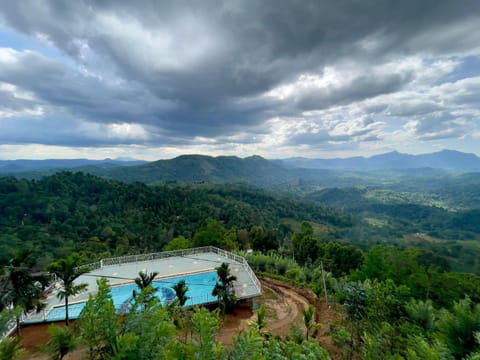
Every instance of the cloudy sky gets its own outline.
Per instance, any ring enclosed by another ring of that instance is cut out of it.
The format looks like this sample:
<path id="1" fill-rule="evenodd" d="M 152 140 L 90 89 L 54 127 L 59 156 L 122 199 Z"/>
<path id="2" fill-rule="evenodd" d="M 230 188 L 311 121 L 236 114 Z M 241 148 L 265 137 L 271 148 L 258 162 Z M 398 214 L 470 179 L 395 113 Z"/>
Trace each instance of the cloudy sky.
<path id="1" fill-rule="evenodd" d="M 90 0 L 61 1 L 35 0 L 0 0 L 0 158 L 106 158 L 127 157 L 152 160 L 190 153 L 245 156 L 257 154 L 270 158 L 281 158 L 294 156 L 325 157 L 367 156 L 394 150 L 410 153 L 427 153 L 447 148 L 480 154 L 480 1 L 406 0 L 331 1 L 309 0 L 150 1 Z"/>

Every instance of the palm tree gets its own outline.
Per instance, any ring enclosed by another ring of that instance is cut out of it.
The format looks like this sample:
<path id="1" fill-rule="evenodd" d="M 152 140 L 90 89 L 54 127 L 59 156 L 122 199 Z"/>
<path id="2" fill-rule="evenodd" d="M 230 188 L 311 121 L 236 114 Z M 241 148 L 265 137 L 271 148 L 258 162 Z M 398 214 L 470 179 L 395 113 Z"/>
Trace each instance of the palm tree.
<path id="1" fill-rule="evenodd" d="M 58 261 L 54 262 L 47 266 L 47 270 L 56 275 L 62 282 L 62 289 L 57 293 L 57 297 L 61 300 L 65 300 L 65 324 L 69 326 L 69 312 L 68 307 L 69 301 L 69 297 L 74 296 L 86 290 L 89 285 L 85 283 L 79 284 L 75 284 L 74 281 L 83 274 L 84 274 L 90 271 L 87 267 L 79 267 L 80 256 L 75 253 L 70 255 L 66 258 L 60 259 Z"/>
<path id="2" fill-rule="evenodd" d="M 188 286 L 186 286 L 186 284 L 185 280 L 181 280 L 176 284 L 172 287 L 176 294 L 180 306 L 183 307 L 186 302 L 189 298 L 189 297 L 185 296 L 188 290 Z"/>
<path id="3" fill-rule="evenodd" d="M 16 252 L 10 261 L 6 270 L 6 274 L 1 280 L 1 299 L 0 310 L 11 305 L 15 308 L 21 308 L 25 314 L 33 310 L 39 312 L 47 305 L 43 302 L 44 296 L 44 289 L 48 282 L 48 277 L 42 273 L 34 273 L 33 269 L 36 264 L 36 260 L 32 251 L 23 249 Z M 16 316 L 17 328 L 17 335 L 19 335 L 20 327 L 20 313 Z"/>
<path id="4" fill-rule="evenodd" d="M 159 273 L 157 272 L 152 272 L 149 274 L 145 273 L 147 272 L 140 271 L 138 276 L 135 280 L 135 282 L 141 290 L 145 289 L 147 287 L 152 283 L 154 279 Z"/>
<path id="5" fill-rule="evenodd" d="M 171 307 L 170 310 L 173 317 L 175 326 L 183 331 L 184 335 L 184 341 L 186 344 L 188 336 L 190 330 L 191 333 L 192 324 L 192 320 L 190 312 L 186 311 L 183 307 L 189 298 L 186 294 L 188 291 L 188 287 L 186 284 L 185 280 L 181 280 L 176 284 L 172 287 L 175 292 L 177 299 L 173 304 L 178 304 L 179 307 L 175 306 Z"/>
<path id="6" fill-rule="evenodd" d="M 304 322 L 306 329 L 306 340 L 308 341 L 310 333 L 310 331 L 316 327 L 315 316 L 315 309 L 311 304 L 303 313 Z"/>
<path id="7" fill-rule="evenodd" d="M 222 284 L 227 288 L 233 289 L 233 282 L 237 280 L 237 276 L 231 275 L 230 274 L 229 264 L 224 262 L 220 266 L 216 268 L 217 274 Z"/>
<path id="8" fill-rule="evenodd" d="M 257 320 L 256 322 L 258 329 L 260 332 L 265 328 L 267 324 L 266 319 L 266 308 L 263 304 L 258 310 L 257 316 Z"/>
<path id="9" fill-rule="evenodd" d="M 156 298 L 155 293 L 158 289 L 153 287 L 152 283 L 154 279 L 158 274 L 158 272 L 152 272 L 148 275 L 146 272 L 140 271 L 138 276 L 135 280 L 135 282 L 141 290 L 141 296 L 137 299 L 138 303 L 142 303 L 144 307 L 144 311 L 148 310 L 147 309 L 149 304 L 152 305 L 159 298 Z M 134 290 L 134 297 L 136 296 L 136 292 Z"/>
<path id="10" fill-rule="evenodd" d="M 51 354 L 53 360 L 62 360 L 68 353 L 73 351 L 77 347 L 79 342 L 77 338 L 71 328 L 58 326 L 54 325 L 50 325 L 47 330 L 51 337 L 51 339 L 46 343 L 45 350 Z"/>
<path id="11" fill-rule="evenodd" d="M 236 298 L 233 291 L 233 282 L 237 280 L 236 276 L 230 274 L 229 263 L 223 263 L 218 267 L 216 268 L 219 281 L 217 281 L 215 286 L 212 292 L 212 296 L 217 296 L 222 308 L 222 312 L 225 313 L 226 309 L 232 304 L 236 303 Z"/>

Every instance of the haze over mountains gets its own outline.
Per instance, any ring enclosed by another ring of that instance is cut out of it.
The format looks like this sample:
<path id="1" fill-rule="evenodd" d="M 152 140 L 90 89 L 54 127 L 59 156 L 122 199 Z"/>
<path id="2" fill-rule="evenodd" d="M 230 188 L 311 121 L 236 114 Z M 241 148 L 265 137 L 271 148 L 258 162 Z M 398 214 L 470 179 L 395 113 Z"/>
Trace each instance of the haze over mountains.
<path id="1" fill-rule="evenodd" d="M 480 171 L 480 158 L 473 154 L 445 150 L 440 152 L 430 154 L 412 155 L 392 152 L 367 158 L 363 157 L 356 157 L 341 159 L 318 159 L 294 158 L 279 160 L 268 160 L 258 156 L 242 158 L 231 156 L 182 155 L 173 159 L 150 162 L 135 161 L 73 159 L 69 160 L 8 160 L 0 161 L 0 174 L 31 178 L 37 178 L 63 170 L 81 171 L 106 178 L 127 182 L 139 181 L 146 183 L 165 181 L 231 183 L 245 182 L 256 186 L 265 187 L 293 184 L 297 187 L 305 183 L 313 182 L 320 186 L 347 186 L 358 185 L 358 177 L 355 173 L 362 172 L 362 184 L 370 184 L 369 177 L 378 182 L 378 171 L 397 171 L 418 176 L 424 174 L 430 175 L 448 171 L 465 172 Z"/>
<path id="2" fill-rule="evenodd" d="M 278 160 L 276 162 L 285 166 L 295 168 L 326 169 L 341 169 L 362 171 L 367 170 L 382 170 L 403 169 L 426 168 L 465 171 L 480 170 L 480 158 L 474 154 L 448 150 L 427 154 L 413 155 L 400 153 L 396 151 L 370 157 L 358 157 L 327 159 L 294 158 Z"/>
<path id="3" fill-rule="evenodd" d="M 133 160 L 105 159 L 101 160 L 79 159 L 49 159 L 41 160 L 20 159 L 16 160 L 0 160 L 0 173 L 11 172 L 20 172 L 45 169 L 68 169 L 77 168 L 83 166 L 96 166 L 104 168 L 110 167 L 138 165 L 144 163 L 144 161 L 138 160 Z"/>

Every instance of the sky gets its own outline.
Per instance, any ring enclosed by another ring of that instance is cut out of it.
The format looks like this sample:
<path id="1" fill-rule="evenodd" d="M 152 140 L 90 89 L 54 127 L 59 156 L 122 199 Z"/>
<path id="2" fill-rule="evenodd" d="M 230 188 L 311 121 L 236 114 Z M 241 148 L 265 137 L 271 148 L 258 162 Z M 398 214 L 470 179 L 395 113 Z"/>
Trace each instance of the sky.
<path id="1" fill-rule="evenodd" d="M 218 1 L 77 0 L 73 1 L 24 0 L 20 1 L 0 0 L 0 159 L 89 158 L 132 158 L 148 160 L 170 158 L 183 154 L 234 155 L 243 157 L 257 154 L 268 158 L 369 156 L 395 150 L 411 154 L 426 153 L 449 149 L 480 154 L 480 0 L 350 0 L 240 0 Z"/>

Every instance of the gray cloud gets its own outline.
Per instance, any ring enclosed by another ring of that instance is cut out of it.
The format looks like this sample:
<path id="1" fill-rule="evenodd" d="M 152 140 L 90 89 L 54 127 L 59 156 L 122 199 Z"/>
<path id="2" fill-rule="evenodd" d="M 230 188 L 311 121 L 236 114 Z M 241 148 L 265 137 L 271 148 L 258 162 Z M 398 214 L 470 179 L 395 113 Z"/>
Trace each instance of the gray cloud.
<path id="1" fill-rule="evenodd" d="M 412 126 L 419 139 L 426 140 L 433 140 L 455 138 L 464 136 L 472 132 L 476 128 L 475 120 L 458 117 L 449 112 L 438 112 L 422 117 L 412 122 Z"/>
<path id="2" fill-rule="evenodd" d="M 170 144 L 192 144 L 200 137 L 250 144 L 256 135 L 262 138 L 267 132 L 265 122 L 274 117 L 302 118 L 307 111 L 321 111 L 357 103 L 362 104 L 361 115 L 380 115 L 419 118 L 415 133 L 425 140 L 436 138 L 433 134 L 460 135 L 459 125 L 453 121 L 442 121 L 442 129 L 434 129 L 428 114 L 442 110 L 449 104 L 474 104 L 480 92 L 476 83 L 465 82 L 457 85 L 458 91 L 452 94 L 435 94 L 417 101 L 391 103 L 371 99 L 407 90 L 415 92 L 419 83 L 439 81 L 436 73 L 427 79 L 422 74 L 436 57 L 480 56 L 480 34 L 475 29 L 480 19 L 480 3 L 476 1 L 338 1 L 334 3 L 326 1 L 205 1 L 187 4 L 176 1 L 81 1 L 65 2 L 32 0 L 14 2 L 1 0 L 0 23 L 30 37 L 46 41 L 64 54 L 65 59 L 31 52 L 15 52 L 11 62 L 0 61 L 0 80 L 32 94 L 32 99 L 19 99 L 6 92 L 0 92 L 1 107 L 20 113 L 22 109 L 34 109 L 39 106 L 46 112 L 44 129 L 51 129 L 50 136 L 36 128 L 30 118 L 18 123 L 25 129 L 0 140 L 50 143 L 100 145 L 113 143 Z M 307 128 L 292 135 L 287 144 L 337 141 L 374 141 L 383 138 L 378 126 L 357 125 L 356 131 L 337 133 L 323 124 L 324 118 L 309 119 L 319 125 L 320 133 Z M 281 87 L 297 83 L 302 75 L 313 75 L 321 79 L 328 67 L 337 69 L 338 82 L 295 88 L 292 94 L 284 98 L 274 98 L 264 95 Z M 112 138 L 79 133 L 78 126 L 88 124 L 98 124 L 97 132 L 112 125 L 133 124 L 137 137 L 125 132 Z M 412 56 L 426 60 L 422 66 L 397 66 L 395 61 Z M 62 127 L 59 114 L 65 114 Z"/>
<path id="3" fill-rule="evenodd" d="M 426 100 L 421 100 L 413 98 L 408 101 L 404 102 L 400 102 L 389 104 L 387 110 L 386 110 L 389 115 L 395 116 L 410 117 L 416 115 L 420 115 L 427 114 L 441 110 L 442 106 L 438 103 L 432 101 Z"/>
<path id="4" fill-rule="evenodd" d="M 297 104 L 300 109 L 305 110 L 309 110 L 320 109 L 335 105 L 346 104 L 376 96 L 382 94 L 387 94 L 400 89 L 404 85 L 409 82 L 410 77 L 409 74 L 402 75 L 400 74 L 387 74 L 382 77 L 371 75 L 361 75 L 351 81 L 346 83 L 339 87 L 334 86 L 326 88 L 307 91 L 305 94 L 297 94 L 298 98 Z"/>
<path id="5" fill-rule="evenodd" d="M 16 97 L 12 90 L 6 91 L 8 90 L 0 88 L 0 112 L 4 112 L 6 118 L 18 112 L 26 111 L 30 110 L 34 111 L 36 103 L 29 99 L 22 98 Z"/>

